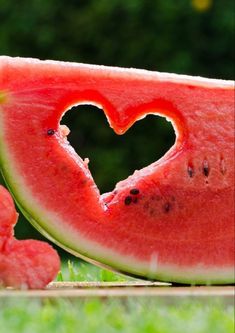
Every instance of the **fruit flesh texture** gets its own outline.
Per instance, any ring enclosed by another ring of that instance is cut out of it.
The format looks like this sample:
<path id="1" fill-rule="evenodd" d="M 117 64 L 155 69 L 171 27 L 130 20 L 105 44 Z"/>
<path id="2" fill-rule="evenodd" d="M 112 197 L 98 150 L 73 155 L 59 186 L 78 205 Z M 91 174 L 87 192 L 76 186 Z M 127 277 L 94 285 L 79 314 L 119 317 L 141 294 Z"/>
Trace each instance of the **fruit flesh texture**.
<path id="1" fill-rule="evenodd" d="M 14 206 L 13 201 L 9 193 L 0 185 L 0 252 L 1 252 L 7 239 L 13 237 L 13 228 L 17 220 L 18 216 Z"/>
<path id="2" fill-rule="evenodd" d="M 19 288 L 40 289 L 44 287 L 55 278 L 59 270 L 60 264 L 59 258 L 55 250 L 48 244 L 44 242 L 33 240 L 16 240 L 13 235 L 13 230 L 14 226 L 17 221 L 18 214 L 16 212 L 12 198 L 4 187 L 0 186 L 0 286 L 3 286 Z"/>
<path id="3" fill-rule="evenodd" d="M 0 118 L 1 142 L 0 146 L 2 171 L 17 200 L 32 222 L 44 230 L 48 237 L 52 238 L 73 253 L 82 255 L 135 275 L 181 282 L 218 283 L 234 281 L 234 196 L 233 117 L 234 103 L 232 82 L 202 79 L 139 71 L 31 60 L 13 59 L 2 57 L 0 89 L 6 94 Z M 60 121 L 65 111 L 73 105 L 87 102 L 102 107 L 111 126 L 117 134 L 122 134 L 136 121 L 151 112 L 168 117 L 172 122 L 177 133 L 175 145 L 162 159 L 135 173 L 127 179 L 117 184 L 113 192 L 100 195 L 86 164 L 70 147 L 60 126 Z M 138 189 L 140 194 L 130 195 L 131 189 Z M 48 128 L 56 131 L 54 135 L 47 135 Z M 128 206 L 125 199 L 130 196 L 132 201 Z"/>

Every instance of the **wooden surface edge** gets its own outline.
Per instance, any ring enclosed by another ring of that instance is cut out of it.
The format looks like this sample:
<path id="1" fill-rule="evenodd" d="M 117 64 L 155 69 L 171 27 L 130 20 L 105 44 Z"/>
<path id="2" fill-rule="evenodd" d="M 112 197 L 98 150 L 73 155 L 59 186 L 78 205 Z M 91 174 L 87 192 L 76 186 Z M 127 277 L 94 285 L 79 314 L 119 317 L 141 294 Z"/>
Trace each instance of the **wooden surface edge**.
<path id="1" fill-rule="evenodd" d="M 235 286 L 181 286 L 177 287 L 168 285 L 163 283 L 153 282 L 145 282 L 141 283 L 135 282 L 82 282 L 54 282 L 49 284 L 47 288 L 43 290 L 14 290 L 9 288 L 0 290 L 0 298 L 18 297 L 35 298 L 70 298 L 105 297 L 154 297 L 152 296 L 163 298 L 161 297 L 169 298 L 178 297 L 176 298 L 195 297 L 199 298 L 208 297 L 225 297 L 234 300 L 235 294 Z"/>

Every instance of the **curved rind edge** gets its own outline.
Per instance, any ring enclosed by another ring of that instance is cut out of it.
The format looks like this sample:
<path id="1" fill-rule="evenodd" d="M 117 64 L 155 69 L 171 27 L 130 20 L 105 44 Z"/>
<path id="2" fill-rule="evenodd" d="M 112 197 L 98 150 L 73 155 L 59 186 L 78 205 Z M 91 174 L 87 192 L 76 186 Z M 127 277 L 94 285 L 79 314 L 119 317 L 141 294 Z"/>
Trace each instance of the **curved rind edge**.
<path id="1" fill-rule="evenodd" d="M 104 253 L 104 260 L 100 255 L 98 257 L 89 251 L 84 251 L 84 249 L 79 249 L 70 245 L 67 239 L 61 236 L 65 234 L 56 233 L 55 230 L 50 230 L 37 216 L 33 217 L 27 212 L 15 189 L 9 184 L 8 178 L 3 170 L 2 174 L 7 186 L 12 194 L 18 207 L 27 219 L 42 235 L 66 251 L 73 255 L 98 266 L 104 268 L 126 275 L 141 279 L 150 280 L 154 280 L 168 282 L 196 285 L 227 284 L 235 283 L 234 268 L 229 269 L 229 273 L 220 275 L 223 268 L 219 267 L 211 273 L 209 269 L 206 274 L 197 274 L 194 272 L 195 268 L 193 268 L 191 273 L 184 268 L 183 270 L 175 268 L 173 268 L 170 274 L 160 268 L 155 272 L 146 272 L 146 266 L 144 270 L 140 268 L 141 263 L 136 268 L 132 260 L 123 258 L 123 262 L 116 260 L 117 254 L 115 260 L 112 260 L 112 256 L 110 257 L 109 253 Z M 104 248 L 103 252 L 110 252 Z M 93 245 L 93 252 L 96 252 Z M 76 243 L 79 244 L 79 238 Z M 128 260 L 128 264 L 124 262 Z M 35 220 L 41 221 L 39 223 Z M 195 275 L 193 279 L 192 275 Z M 89 243 L 88 239 L 87 243 Z"/>

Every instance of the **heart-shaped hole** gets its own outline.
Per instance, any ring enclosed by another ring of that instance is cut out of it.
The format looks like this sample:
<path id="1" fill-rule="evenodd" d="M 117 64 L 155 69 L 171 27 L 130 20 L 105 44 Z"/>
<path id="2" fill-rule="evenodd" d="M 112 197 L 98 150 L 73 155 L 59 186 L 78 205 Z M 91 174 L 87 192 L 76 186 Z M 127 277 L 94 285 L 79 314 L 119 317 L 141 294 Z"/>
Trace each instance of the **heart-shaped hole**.
<path id="1" fill-rule="evenodd" d="M 140 121 L 138 121 L 123 135 L 119 136 L 109 127 L 105 114 L 98 107 L 91 105 L 79 105 L 73 107 L 65 113 L 62 123 L 70 128 L 70 134 L 67 136 L 69 141 L 76 151 L 83 159 L 88 157 L 90 161 L 89 168 L 97 185 L 102 193 L 112 190 L 117 182 L 126 178 L 136 170 L 144 167 L 157 160 L 165 154 L 173 145 L 175 141 L 175 133 L 172 124 L 163 117 L 151 114 Z"/>

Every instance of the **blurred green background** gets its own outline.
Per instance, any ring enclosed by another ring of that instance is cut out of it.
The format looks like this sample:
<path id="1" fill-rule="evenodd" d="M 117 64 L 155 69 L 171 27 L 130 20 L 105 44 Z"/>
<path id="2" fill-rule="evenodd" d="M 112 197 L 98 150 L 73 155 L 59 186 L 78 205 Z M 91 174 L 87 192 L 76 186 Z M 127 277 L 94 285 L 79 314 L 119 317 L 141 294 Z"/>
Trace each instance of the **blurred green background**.
<path id="1" fill-rule="evenodd" d="M 234 0 L 85 0 L 17 0 L 0 0 L 0 54 L 14 56 L 31 57 L 128 67 L 143 68 L 153 70 L 228 79 L 234 79 L 234 37 L 235 23 L 234 12 L 235 8 Z M 82 157 L 89 157 L 92 174 L 102 192 L 111 190 L 116 182 L 126 177 L 136 169 L 145 166 L 162 156 L 174 143 L 175 137 L 173 128 L 163 117 L 149 116 L 137 123 L 123 136 L 119 137 L 110 129 L 103 113 L 95 107 L 79 106 L 74 108 L 64 116 L 62 123 L 67 125 L 72 131 L 69 140 Z M 18 238 L 34 237 L 40 239 L 39 235 L 22 217 L 15 230 Z"/>

